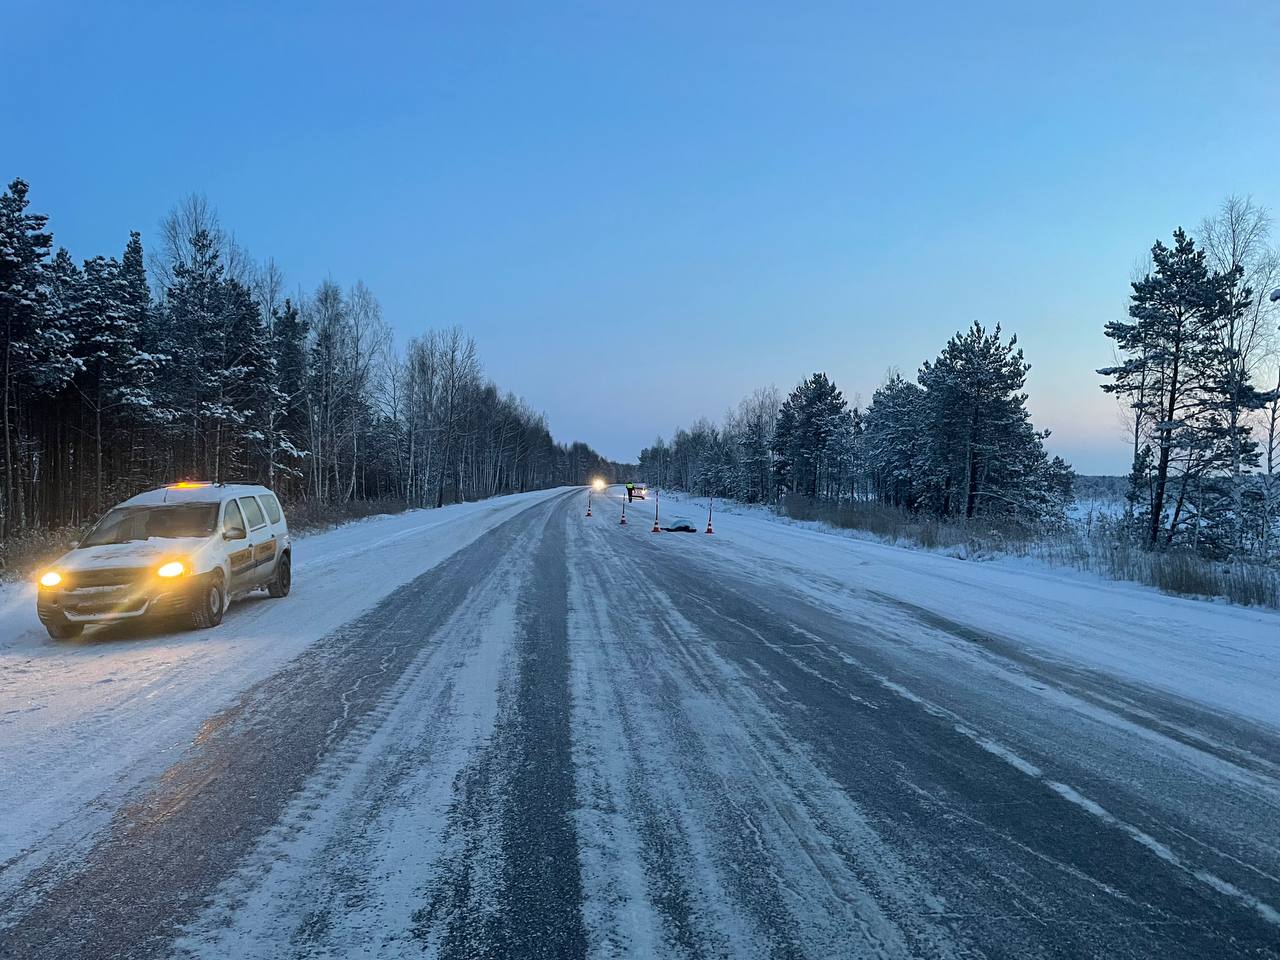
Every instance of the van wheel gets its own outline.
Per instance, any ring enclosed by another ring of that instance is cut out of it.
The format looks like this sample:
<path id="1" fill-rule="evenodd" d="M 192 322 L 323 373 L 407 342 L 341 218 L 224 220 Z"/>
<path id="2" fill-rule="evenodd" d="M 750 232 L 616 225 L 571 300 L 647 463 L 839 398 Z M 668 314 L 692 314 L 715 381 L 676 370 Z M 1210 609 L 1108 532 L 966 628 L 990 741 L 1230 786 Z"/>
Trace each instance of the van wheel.
<path id="1" fill-rule="evenodd" d="M 267 588 L 269 596 L 273 598 L 283 598 L 289 594 L 291 587 L 291 561 L 290 554 L 286 552 L 277 561 L 275 573 Z"/>
<path id="2" fill-rule="evenodd" d="M 79 623 L 73 623 L 65 620 L 49 622 L 45 624 L 48 635 L 54 640 L 65 640 L 77 638 L 83 633 L 84 625 Z"/>
<path id="3" fill-rule="evenodd" d="M 213 627 L 221 623 L 226 607 L 226 596 L 222 575 L 220 571 L 210 577 L 191 611 L 191 623 L 193 628 L 202 629 Z"/>

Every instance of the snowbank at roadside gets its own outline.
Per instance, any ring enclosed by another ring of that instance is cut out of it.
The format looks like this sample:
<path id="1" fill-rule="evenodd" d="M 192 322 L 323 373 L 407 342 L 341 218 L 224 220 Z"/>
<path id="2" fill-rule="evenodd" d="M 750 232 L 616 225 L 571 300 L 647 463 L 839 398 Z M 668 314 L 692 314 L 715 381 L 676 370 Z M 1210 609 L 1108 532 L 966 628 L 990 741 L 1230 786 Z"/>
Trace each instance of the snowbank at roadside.
<path id="1" fill-rule="evenodd" d="M 864 534 L 778 516 L 765 507 L 716 501 L 714 520 L 715 535 L 736 549 L 724 552 L 725 561 L 755 563 L 826 600 L 847 607 L 853 616 L 861 607 L 858 590 L 873 590 L 965 626 L 976 636 L 986 635 L 1014 642 L 1041 655 L 1148 685 L 1194 702 L 1280 729 L 1280 612 L 1170 596 L 1139 584 L 1106 580 L 1090 573 L 1052 567 L 1031 558 L 1005 557 L 973 563 L 935 551 L 888 544 Z M 707 499 L 660 492 L 663 525 L 681 520 L 705 525 Z M 845 594 L 834 596 L 817 578 L 835 580 L 849 588 Z"/>

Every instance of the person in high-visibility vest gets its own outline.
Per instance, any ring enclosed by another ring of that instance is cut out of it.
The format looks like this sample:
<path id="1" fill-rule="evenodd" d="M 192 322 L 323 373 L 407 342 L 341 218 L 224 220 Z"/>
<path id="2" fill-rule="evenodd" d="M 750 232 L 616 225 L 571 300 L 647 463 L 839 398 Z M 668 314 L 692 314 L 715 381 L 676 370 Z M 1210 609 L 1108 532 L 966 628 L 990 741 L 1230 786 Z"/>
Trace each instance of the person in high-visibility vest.
<path id="1" fill-rule="evenodd" d="M 634 483 L 628 482 L 626 484 L 626 488 L 628 500 L 630 502 L 635 498 L 633 497 L 634 491 Z"/>

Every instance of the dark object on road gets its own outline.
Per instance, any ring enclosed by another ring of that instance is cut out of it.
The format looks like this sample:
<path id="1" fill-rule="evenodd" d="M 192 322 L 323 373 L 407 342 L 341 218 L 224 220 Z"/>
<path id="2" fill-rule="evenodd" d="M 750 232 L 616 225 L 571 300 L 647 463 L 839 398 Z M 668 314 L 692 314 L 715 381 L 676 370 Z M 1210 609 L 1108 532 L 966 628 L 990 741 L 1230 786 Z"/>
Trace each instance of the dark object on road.
<path id="1" fill-rule="evenodd" d="M 660 528 L 666 532 L 697 532 L 696 528 L 687 523 L 681 523 L 676 525 Z"/>

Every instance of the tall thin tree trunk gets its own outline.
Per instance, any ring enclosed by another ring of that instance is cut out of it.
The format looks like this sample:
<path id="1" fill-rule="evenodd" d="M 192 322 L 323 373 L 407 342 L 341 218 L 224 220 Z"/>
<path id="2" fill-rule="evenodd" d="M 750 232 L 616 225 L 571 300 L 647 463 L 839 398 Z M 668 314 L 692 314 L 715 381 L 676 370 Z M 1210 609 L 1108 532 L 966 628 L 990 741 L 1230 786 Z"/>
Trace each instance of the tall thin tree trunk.
<path id="1" fill-rule="evenodd" d="M 3 389 L 0 395 L 0 405 L 3 409 L 3 422 L 5 469 L 5 486 L 3 508 L 3 517 L 0 517 L 0 534 L 7 538 L 15 532 L 16 528 L 13 516 L 16 511 L 16 502 L 10 417 L 11 353 L 10 337 L 11 321 L 7 325 L 3 379 Z"/>
<path id="2" fill-rule="evenodd" d="M 1161 450 L 1157 468 L 1156 485 L 1153 495 L 1150 535 L 1150 545 L 1157 546 L 1159 541 L 1171 452 L 1172 438 L 1172 427 L 1177 408 L 1181 354 L 1181 338 L 1180 330 L 1174 341 L 1174 352 L 1167 406 L 1164 412 L 1165 420 L 1160 432 L 1161 442 Z M 1172 523 L 1169 533 L 1171 540 L 1173 531 Z"/>

